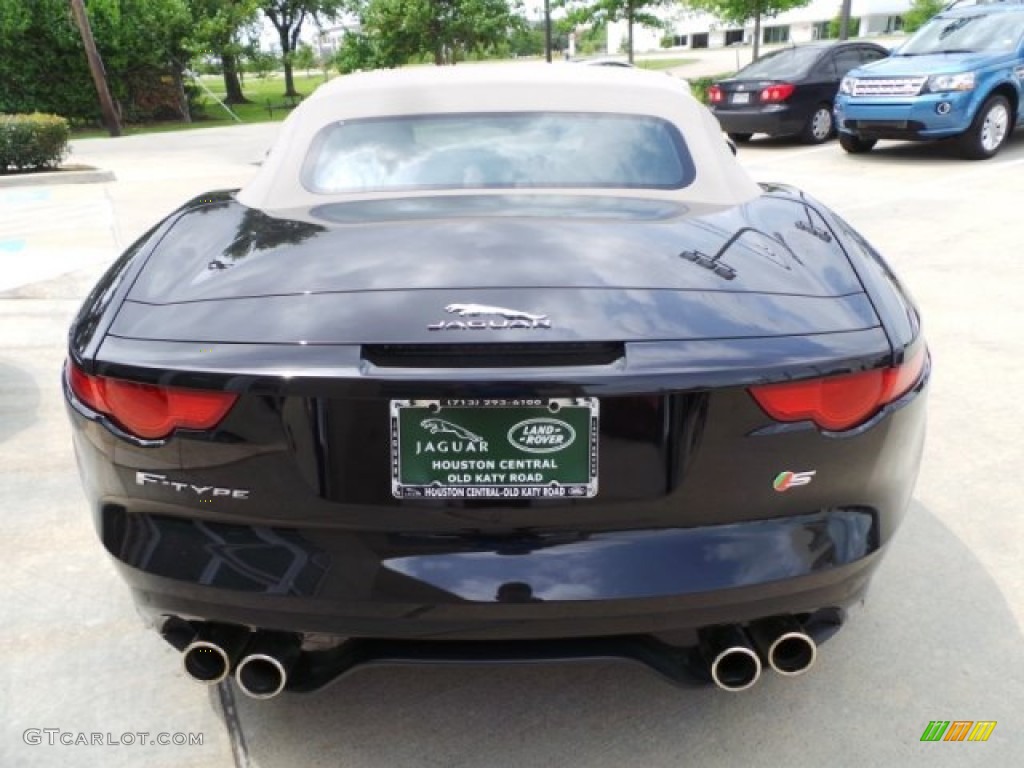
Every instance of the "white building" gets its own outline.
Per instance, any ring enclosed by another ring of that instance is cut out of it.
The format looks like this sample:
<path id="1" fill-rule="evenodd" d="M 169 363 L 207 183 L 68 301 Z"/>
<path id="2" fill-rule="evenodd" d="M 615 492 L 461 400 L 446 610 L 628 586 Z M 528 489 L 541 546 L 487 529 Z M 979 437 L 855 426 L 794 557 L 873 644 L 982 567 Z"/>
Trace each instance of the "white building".
<path id="1" fill-rule="evenodd" d="M 339 50 L 346 34 L 351 33 L 355 34 L 361 32 L 361 26 L 357 18 L 344 23 L 336 24 L 329 27 L 318 28 L 311 43 L 321 51 L 321 55 L 325 54 L 332 55 Z"/>
<path id="2" fill-rule="evenodd" d="M 658 13 L 668 22 L 665 30 L 639 26 L 634 26 L 634 51 L 641 52 L 663 50 L 662 41 L 668 35 L 672 40 L 672 48 L 696 49 L 721 47 L 736 44 L 749 44 L 753 43 L 754 25 L 751 19 L 744 27 L 728 24 L 707 13 L 678 7 Z M 829 23 L 840 14 L 841 0 L 812 0 L 807 6 L 784 12 L 774 17 L 763 16 L 761 20 L 761 43 L 799 43 L 826 38 Z M 862 37 L 896 33 L 902 28 L 902 15 L 911 8 L 911 0 L 852 0 L 851 16 L 859 20 L 859 28 L 850 30 L 850 36 Z M 628 36 L 626 22 L 608 24 L 608 54 L 621 52 Z"/>

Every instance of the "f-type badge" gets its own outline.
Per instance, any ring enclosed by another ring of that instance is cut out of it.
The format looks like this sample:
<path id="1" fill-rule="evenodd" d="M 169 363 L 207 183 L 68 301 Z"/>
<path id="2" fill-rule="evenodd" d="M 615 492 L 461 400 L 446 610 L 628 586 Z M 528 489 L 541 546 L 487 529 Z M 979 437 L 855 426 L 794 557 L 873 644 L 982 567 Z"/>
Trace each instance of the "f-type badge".
<path id="1" fill-rule="evenodd" d="M 444 307 L 447 313 L 457 315 L 461 318 L 476 318 L 489 315 L 498 317 L 502 319 L 465 319 L 441 321 L 427 326 L 429 331 L 501 329 L 551 329 L 551 324 L 547 315 L 529 313 L 518 310 L 478 304 L 451 304 Z"/>

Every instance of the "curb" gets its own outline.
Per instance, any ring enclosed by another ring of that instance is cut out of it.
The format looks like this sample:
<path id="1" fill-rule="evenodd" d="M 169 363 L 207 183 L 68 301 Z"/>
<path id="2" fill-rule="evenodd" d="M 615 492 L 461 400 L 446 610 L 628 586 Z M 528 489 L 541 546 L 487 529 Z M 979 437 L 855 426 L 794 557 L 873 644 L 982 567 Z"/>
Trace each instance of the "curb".
<path id="1" fill-rule="evenodd" d="M 115 174 L 111 171 L 93 168 L 86 166 L 78 166 L 73 169 L 12 175 L 0 175 L 0 188 L 62 184 L 76 184 L 101 183 L 115 181 Z"/>

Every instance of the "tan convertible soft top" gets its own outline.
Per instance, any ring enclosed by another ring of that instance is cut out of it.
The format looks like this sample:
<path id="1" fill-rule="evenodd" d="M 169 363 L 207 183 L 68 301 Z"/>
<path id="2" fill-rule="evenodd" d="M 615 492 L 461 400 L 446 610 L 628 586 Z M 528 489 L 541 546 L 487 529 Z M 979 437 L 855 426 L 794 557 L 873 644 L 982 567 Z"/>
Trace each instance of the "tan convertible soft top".
<path id="1" fill-rule="evenodd" d="M 684 137 L 696 167 L 695 181 L 681 190 L 628 190 L 628 196 L 712 205 L 738 205 L 760 194 L 760 190 L 731 155 L 714 116 L 690 95 L 686 83 L 661 73 L 618 67 L 591 67 L 573 64 L 506 64 L 447 67 L 422 67 L 361 73 L 340 77 L 324 85 L 295 109 L 284 123 L 276 143 L 254 179 L 237 194 L 240 203 L 267 211 L 292 209 L 337 201 L 395 196 L 396 192 L 345 194 L 317 194 L 304 187 L 299 172 L 313 139 L 322 128 L 339 121 L 370 117 L 427 114 L 560 111 L 628 114 L 660 117 L 676 125 Z M 465 190 L 401 192 L 402 196 L 466 194 Z M 617 194 L 615 189 L 580 189 L 579 194 L 607 196 Z M 566 194 L 565 188 L 551 191 L 531 190 L 531 194 Z M 473 194 L 503 194 L 508 190 L 473 190 Z"/>

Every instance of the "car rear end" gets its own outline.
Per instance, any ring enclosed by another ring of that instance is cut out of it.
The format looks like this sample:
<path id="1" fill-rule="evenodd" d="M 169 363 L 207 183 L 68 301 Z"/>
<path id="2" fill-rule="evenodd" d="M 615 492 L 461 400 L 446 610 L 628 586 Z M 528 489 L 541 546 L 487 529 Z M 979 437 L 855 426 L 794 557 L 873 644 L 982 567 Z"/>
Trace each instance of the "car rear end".
<path id="1" fill-rule="evenodd" d="M 795 105 L 797 85 L 784 81 L 764 81 L 724 80 L 709 88 L 709 105 L 725 132 L 731 135 L 761 133 L 772 135 L 783 135 L 799 133 L 803 128 L 806 121 L 806 105 Z"/>
<path id="2" fill-rule="evenodd" d="M 708 90 L 708 105 L 726 133 L 733 135 L 760 133 L 775 135 L 799 134 L 803 129 L 819 98 L 815 88 L 801 88 L 809 73 L 829 48 L 822 46 L 802 46 L 783 49 L 769 54 L 742 69 L 733 77 L 714 83 Z"/>
<path id="3" fill-rule="evenodd" d="M 256 632 L 280 656 L 297 658 L 288 687 L 314 687 L 359 662 L 342 638 L 362 638 L 361 659 L 453 653 L 524 653 L 529 656 L 624 655 L 639 636 L 691 650 L 721 642 L 717 631 L 782 619 L 800 635 L 825 638 L 859 598 L 909 503 L 924 433 L 926 354 L 909 302 L 878 287 L 889 282 L 879 264 L 850 260 L 837 225 L 800 198 L 779 190 L 741 208 L 692 213 L 660 202 L 612 201 L 510 197 L 481 223 L 458 198 L 418 204 L 416 221 L 395 224 L 393 203 L 319 211 L 319 218 L 271 219 L 224 196 L 198 201 L 117 265 L 88 301 L 73 330 L 65 385 L 77 453 L 99 536 L 135 595 L 136 603 L 184 650 L 232 647 L 232 631 Z M 395 226 L 418 252 L 395 252 Z M 783 241 L 771 235 L 781 220 L 791 221 Z M 242 227 L 259 234 L 238 245 Z"/>

